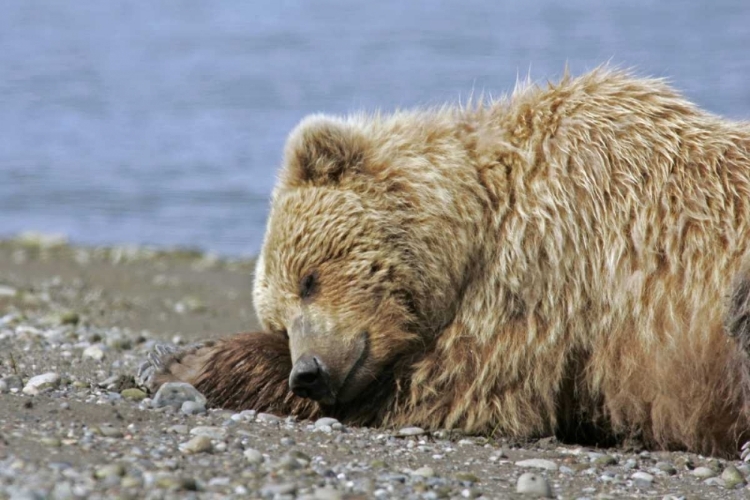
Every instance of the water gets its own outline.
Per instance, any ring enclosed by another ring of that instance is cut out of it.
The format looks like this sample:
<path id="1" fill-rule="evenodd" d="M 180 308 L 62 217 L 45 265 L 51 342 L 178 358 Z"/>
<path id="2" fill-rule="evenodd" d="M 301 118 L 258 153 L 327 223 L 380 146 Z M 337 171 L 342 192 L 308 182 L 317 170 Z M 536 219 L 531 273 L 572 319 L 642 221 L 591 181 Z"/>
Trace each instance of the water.
<path id="1" fill-rule="evenodd" d="M 0 13 L 0 238 L 25 230 L 66 233 L 75 242 L 91 244 L 131 243 L 191 246 L 235 256 L 256 254 L 261 244 L 268 204 L 286 134 L 304 114 L 320 111 L 339 113 L 362 109 L 390 109 L 465 99 L 472 91 L 499 94 L 512 89 L 517 77 L 557 78 L 566 64 L 577 74 L 606 61 L 637 68 L 641 74 L 670 77 L 676 86 L 706 109 L 732 117 L 750 119 L 750 1 L 627 0 L 604 2 L 593 0 L 460 1 L 229 1 L 56 1 L 8 0 Z"/>

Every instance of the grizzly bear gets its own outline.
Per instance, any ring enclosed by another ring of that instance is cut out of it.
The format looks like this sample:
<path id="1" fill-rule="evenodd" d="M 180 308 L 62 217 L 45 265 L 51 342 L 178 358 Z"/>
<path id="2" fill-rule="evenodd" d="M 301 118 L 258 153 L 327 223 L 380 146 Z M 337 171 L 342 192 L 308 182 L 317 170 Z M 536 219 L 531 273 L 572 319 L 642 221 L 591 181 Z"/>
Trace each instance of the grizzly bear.
<path id="1" fill-rule="evenodd" d="M 191 381 L 216 405 L 236 409 L 250 408 L 309 417 L 332 414 L 347 423 L 391 427 L 408 425 L 525 438 L 555 434 L 576 441 L 603 444 L 634 438 L 652 449 L 686 450 L 731 458 L 750 435 L 750 371 L 746 266 L 750 249 L 750 125 L 716 117 L 697 108 L 662 80 L 641 78 L 607 67 L 543 86 L 527 85 L 500 100 L 463 106 L 341 118 L 319 115 L 308 117 L 290 134 L 256 270 L 253 299 L 264 333 L 239 335 L 177 353 L 163 352 L 153 358 L 153 384 L 175 379 Z"/>

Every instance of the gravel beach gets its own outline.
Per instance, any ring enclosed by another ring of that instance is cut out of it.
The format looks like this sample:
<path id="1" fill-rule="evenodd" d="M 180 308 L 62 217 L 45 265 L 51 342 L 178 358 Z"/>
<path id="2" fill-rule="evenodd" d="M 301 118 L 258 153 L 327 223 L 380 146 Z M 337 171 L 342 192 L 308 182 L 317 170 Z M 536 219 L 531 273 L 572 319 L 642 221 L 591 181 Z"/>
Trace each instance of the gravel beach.
<path id="1" fill-rule="evenodd" d="M 146 394 L 136 386 L 133 376 L 155 342 L 181 344 L 257 328 L 251 301 L 252 260 L 227 260 L 190 251 L 164 251 L 132 247 L 86 248 L 69 246 L 62 237 L 28 235 L 0 243 L 0 499 L 60 499 L 263 498 L 267 499 L 464 498 L 749 498 L 750 465 L 689 454 L 619 449 L 597 449 L 559 443 L 553 438 L 521 443 L 501 438 L 469 436 L 442 431 L 429 434 L 418 428 L 394 429 L 351 428 L 329 418 L 313 422 L 246 411 L 238 413 L 204 407 L 202 397 L 181 386 L 161 395 Z"/>

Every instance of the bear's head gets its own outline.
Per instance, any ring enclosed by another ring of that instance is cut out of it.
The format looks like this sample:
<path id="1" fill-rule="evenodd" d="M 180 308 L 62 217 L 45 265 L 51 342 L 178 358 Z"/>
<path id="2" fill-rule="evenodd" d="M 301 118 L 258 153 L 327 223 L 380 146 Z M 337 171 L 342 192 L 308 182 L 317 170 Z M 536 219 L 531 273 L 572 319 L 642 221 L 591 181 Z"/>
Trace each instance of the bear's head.
<path id="1" fill-rule="evenodd" d="M 465 259 L 451 254 L 451 242 L 437 252 L 430 252 L 425 246 L 442 244 L 425 217 L 432 221 L 442 208 L 433 206 L 425 211 L 423 196 L 431 195 L 429 178 L 423 182 L 408 177 L 419 170 L 406 168 L 402 160 L 414 163 L 414 155 L 399 151 L 400 145 L 378 138 L 378 130 L 367 129 L 368 122 L 313 116 L 303 121 L 289 136 L 279 182 L 274 190 L 264 244 L 256 266 L 254 297 L 256 312 L 265 330 L 288 336 L 293 365 L 289 380 L 291 389 L 299 396 L 312 398 L 324 404 L 345 403 L 360 395 L 367 386 L 377 382 L 401 360 L 425 347 L 453 309 Z M 393 138 L 393 130 L 381 134 Z M 447 233 L 448 242 L 457 235 Z"/>

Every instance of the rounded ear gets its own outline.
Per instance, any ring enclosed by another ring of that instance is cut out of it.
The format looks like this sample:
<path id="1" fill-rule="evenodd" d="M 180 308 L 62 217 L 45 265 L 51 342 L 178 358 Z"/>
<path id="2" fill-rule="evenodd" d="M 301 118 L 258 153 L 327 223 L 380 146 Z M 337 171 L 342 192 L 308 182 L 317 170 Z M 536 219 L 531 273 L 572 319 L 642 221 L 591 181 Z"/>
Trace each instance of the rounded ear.
<path id="1" fill-rule="evenodd" d="M 344 173 L 363 171 L 368 146 L 367 141 L 363 134 L 353 126 L 341 120 L 323 115 L 314 115 L 304 119 L 291 133 L 287 142 L 282 176 L 287 185 L 295 186 L 307 183 L 322 185 L 337 183 Z"/>

